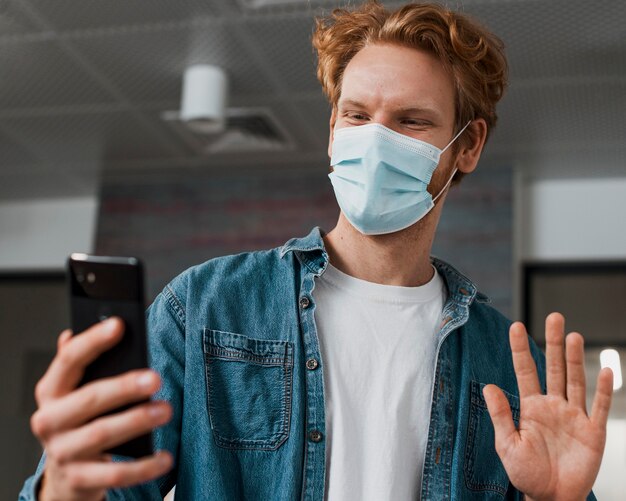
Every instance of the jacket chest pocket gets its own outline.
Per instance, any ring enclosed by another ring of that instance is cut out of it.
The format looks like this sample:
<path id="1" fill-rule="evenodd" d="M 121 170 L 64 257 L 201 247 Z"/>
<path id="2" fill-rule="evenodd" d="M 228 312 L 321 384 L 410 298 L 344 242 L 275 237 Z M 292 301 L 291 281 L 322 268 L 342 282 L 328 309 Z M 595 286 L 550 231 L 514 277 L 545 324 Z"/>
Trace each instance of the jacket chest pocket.
<path id="1" fill-rule="evenodd" d="M 293 366 L 293 343 L 287 341 L 254 339 L 240 334 L 205 329 L 203 339 L 208 409 L 212 430 L 216 444 L 221 447 L 232 449 L 274 450 L 281 446 L 289 436 Z"/>
<path id="2" fill-rule="evenodd" d="M 464 463 L 464 473 L 466 486 L 469 490 L 483 492 L 483 499 L 503 499 L 506 495 L 509 485 L 509 480 L 505 470 L 495 449 L 495 434 L 492 422 L 482 392 L 485 385 L 471 380 L 471 400 Z M 520 411 L 519 398 L 507 392 L 504 392 L 511 407 L 514 422 L 518 427 Z"/>

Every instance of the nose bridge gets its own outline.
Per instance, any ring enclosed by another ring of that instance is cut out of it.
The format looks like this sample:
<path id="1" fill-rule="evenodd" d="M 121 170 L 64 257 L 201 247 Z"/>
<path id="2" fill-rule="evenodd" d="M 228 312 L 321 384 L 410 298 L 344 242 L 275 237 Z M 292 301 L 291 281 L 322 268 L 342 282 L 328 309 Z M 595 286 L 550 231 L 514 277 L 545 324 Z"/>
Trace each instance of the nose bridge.
<path id="1" fill-rule="evenodd" d="M 392 112 L 388 111 L 381 105 L 372 116 L 373 122 L 378 123 L 394 131 L 399 132 L 393 116 Z"/>

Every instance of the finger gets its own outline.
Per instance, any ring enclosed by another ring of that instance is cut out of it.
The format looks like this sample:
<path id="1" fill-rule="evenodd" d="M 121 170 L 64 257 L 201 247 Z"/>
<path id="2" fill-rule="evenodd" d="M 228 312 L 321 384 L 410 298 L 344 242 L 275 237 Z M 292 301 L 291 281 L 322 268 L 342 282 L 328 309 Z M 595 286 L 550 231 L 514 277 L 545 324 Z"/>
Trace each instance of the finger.
<path id="1" fill-rule="evenodd" d="M 613 390 L 613 373 L 611 369 L 605 366 L 600 372 L 597 379 L 597 385 L 592 407 L 590 419 L 597 425 L 602 427 L 606 426 L 612 398 Z"/>
<path id="2" fill-rule="evenodd" d="M 510 406 L 508 401 L 501 389 L 494 385 L 488 385 L 483 388 L 483 393 L 494 428 L 495 432 L 495 444 L 498 455 L 502 458 L 506 455 L 508 450 L 514 445 L 517 434 L 517 430 L 514 423 Z"/>
<path id="3" fill-rule="evenodd" d="M 145 404 L 139 405 L 123 412 L 99 418 L 88 424 L 79 428 L 54 436 L 47 446 L 48 457 L 61 464 L 73 461 L 89 459 L 100 456 L 102 452 L 124 443 L 168 422 L 171 418 L 172 412 L 171 406 L 166 402 L 152 402 Z"/>
<path id="4" fill-rule="evenodd" d="M 524 326 L 521 322 L 514 322 L 510 328 L 510 343 L 512 352 L 513 362 L 521 399 L 530 396 L 541 393 L 535 362 L 532 357 L 530 351 L 527 332 Z"/>
<path id="5" fill-rule="evenodd" d="M 546 331 L 546 373 L 547 393 L 565 398 L 566 396 L 566 372 L 564 342 L 564 317 L 559 313 L 553 313 L 547 316 L 545 325 Z"/>
<path id="6" fill-rule="evenodd" d="M 578 333 L 569 333 L 566 339 L 567 383 L 567 397 L 568 401 L 586 412 L 586 390 L 584 364 L 584 341 L 582 336 Z"/>
<path id="7" fill-rule="evenodd" d="M 86 489 L 102 489 L 120 487 L 126 487 L 150 481 L 167 473 L 173 467 L 173 458 L 168 452 L 160 450 L 157 454 L 133 461 L 115 462 L 85 462 L 75 463 L 66 468 L 67 481 L 75 490 Z"/>
<path id="8" fill-rule="evenodd" d="M 108 411 L 116 409 L 124 405 L 146 399 L 160 387 L 160 379 L 157 373 L 150 370 L 135 370 L 116 377 L 104 378 L 88 384 L 62 397 L 49 401 L 34 414 L 31 419 L 31 427 L 35 435 L 45 441 L 50 436 L 61 431 L 75 428 Z"/>
<path id="9" fill-rule="evenodd" d="M 111 348 L 120 341 L 123 333 L 123 322 L 119 319 L 113 317 L 91 327 L 82 333 L 73 336 L 68 340 L 61 343 L 61 348 L 53 360 L 47 371 L 37 385 L 35 395 L 39 406 L 48 399 L 62 396 L 76 387 L 83 375 L 85 367 L 105 351 Z"/>
<path id="10" fill-rule="evenodd" d="M 73 332 L 69 329 L 65 329 L 67 330 L 62 331 L 58 338 L 57 343 L 57 351 L 61 351 L 60 350 L 71 337 Z"/>

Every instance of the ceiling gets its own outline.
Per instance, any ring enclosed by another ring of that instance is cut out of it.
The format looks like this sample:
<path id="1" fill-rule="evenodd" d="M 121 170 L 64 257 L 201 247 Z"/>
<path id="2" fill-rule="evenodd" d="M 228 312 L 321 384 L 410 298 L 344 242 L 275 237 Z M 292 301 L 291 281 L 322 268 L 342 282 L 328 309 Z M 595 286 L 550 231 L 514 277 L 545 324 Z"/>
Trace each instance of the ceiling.
<path id="1" fill-rule="evenodd" d="M 314 16 L 344 2 L 271 0 L 278 5 L 262 6 L 267 0 L 0 0 L 0 199 L 79 195 L 94 193 L 100 171 L 125 172 L 149 168 L 232 168 L 280 164 L 294 167 L 325 164 L 329 111 L 315 77 L 314 58 L 310 43 Z M 448 3 L 478 18 L 505 41 L 511 69 L 511 86 L 500 108 L 500 122 L 482 160 L 487 164 L 513 164 L 528 168 L 554 165 L 571 172 L 626 172 L 626 2 L 620 0 L 467 0 Z M 179 108 L 183 68 L 200 61 L 225 67 L 231 82 L 230 106 L 267 107 L 290 136 L 294 149 L 282 152 L 199 155 L 159 117 L 163 111 Z"/>

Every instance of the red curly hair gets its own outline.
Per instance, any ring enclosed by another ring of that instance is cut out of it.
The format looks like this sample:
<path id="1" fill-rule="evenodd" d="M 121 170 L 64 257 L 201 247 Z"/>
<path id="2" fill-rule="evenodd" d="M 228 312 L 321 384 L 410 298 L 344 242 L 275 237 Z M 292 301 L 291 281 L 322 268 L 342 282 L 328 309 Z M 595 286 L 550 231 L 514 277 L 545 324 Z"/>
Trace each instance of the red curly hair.
<path id="1" fill-rule="evenodd" d="M 369 44 L 389 43 L 428 51 L 437 57 L 452 76 L 456 90 L 455 117 L 455 129 L 459 130 L 470 120 L 481 118 L 487 122 L 487 135 L 497 122 L 496 103 L 501 99 L 507 85 L 508 68 L 502 41 L 468 16 L 453 11 L 439 4 L 426 3 L 406 5 L 394 11 L 387 10 L 375 0 L 371 0 L 354 9 L 335 9 L 329 17 L 317 18 L 312 41 L 318 57 L 317 76 L 330 103 L 335 109 L 340 96 L 343 72 L 356 53 Z"/>

